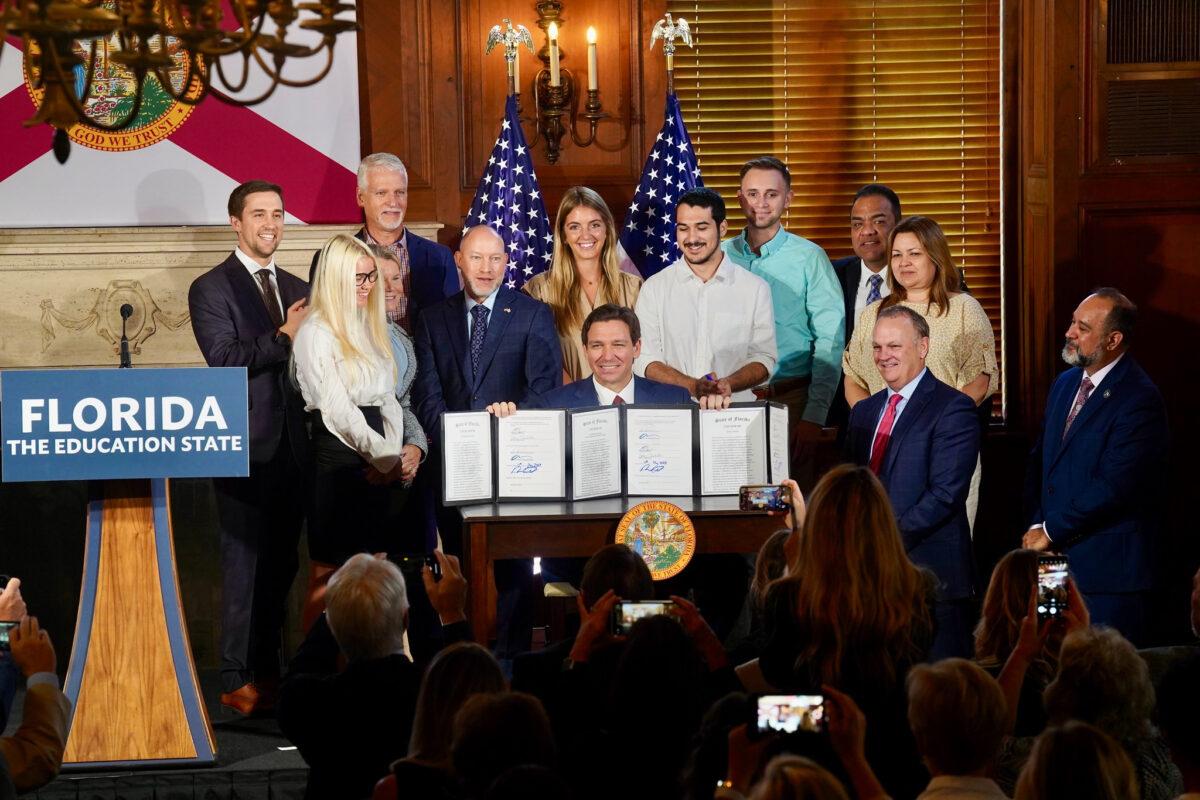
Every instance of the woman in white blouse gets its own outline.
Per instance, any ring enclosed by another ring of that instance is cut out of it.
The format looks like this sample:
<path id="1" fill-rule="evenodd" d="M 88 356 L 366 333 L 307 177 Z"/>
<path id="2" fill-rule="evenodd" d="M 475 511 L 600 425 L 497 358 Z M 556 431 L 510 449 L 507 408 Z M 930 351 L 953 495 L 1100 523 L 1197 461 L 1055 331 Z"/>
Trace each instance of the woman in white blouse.
<path id="1" fill-rule="evenodd" d="M 395 394 L 396 379 L 385 313 L 384 289 L 374 257 L 366 245 L 350 235 L 338 235 L 329 240 L 320 252 L 310 292 L 310 314 L 298 332 L 292 349 L 296 379 L 311 419 L 311 506 L 307 525 L 311 568 L 308 599 L 304 612 L 305 629 L 323 609 L 325 585 L 337 567 L 355 553 L 388 551 L 386 523 L 389 494 L 386 484 L 400 478 L 400 458 L 404 429 L 402 408 Z"/>

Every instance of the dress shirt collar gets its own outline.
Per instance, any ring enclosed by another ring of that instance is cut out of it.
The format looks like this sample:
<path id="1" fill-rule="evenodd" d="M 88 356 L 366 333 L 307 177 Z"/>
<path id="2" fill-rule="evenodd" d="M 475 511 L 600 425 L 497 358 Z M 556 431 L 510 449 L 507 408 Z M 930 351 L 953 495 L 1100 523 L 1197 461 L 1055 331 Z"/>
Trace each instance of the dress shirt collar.
<path id="1" fill-rule="evenodd" d="M 787 237 L 787 233 L 781 223 L 775 235 L 761 246 L 759 253 L 755 253 L 749 244 L 748 233 L 748 228 L 744 228 L 733 241 L 733 246 L 749 257 L 767 258 L 778 252 L 785 244 Z"/>
<path id="2" fill-rule="evenodd" d="M 398 247 L 407 251 L 407 228 L 402 228 L 401 236 L 390 245 L 382 245 L 371 235 L 368 228 L 364 224 L 363 231 L 364 241 L 369 245 L 374 245 L 390 249 Z"/>
<path id="3" fill-rule="evenodd" d="M 1100 384 L 1104 379 L 1126 354 L 1122 353 L 1113 361 L 1093 374 L 1088 377 L 1093 386 L 1093 389 L 1098 388 Z"/>
<path id="4" fill-rule="evenodd" d="M 597 394 L 599 405 L 604 406 L 612 405 L 614 398 L 619 395 L 626 404 L 630 404 L 634 403 L 635 380 L 632 374 L 629 381 L 619 392 L 614 392 L 601 385 L 599 381 L 593 376 L 592 381 Z"/>
<path id="5" fill-rule="evenodd" d="M 472 309 L 477 305 L 484 305 L 490 313 L 493 309 L 496 297 L 500 287 L 499 286 L 486 298 L 480 303 L 476 303 L 464 290 L 464 296 L 466 312 L 469 318 Z"/>
<path id="6" fill-rule="evenodd" d="M 900 405 L 905 405 L 911 398 L 914 393 L 917 386 L 928 371 L 927 368 L 923 368 L 920 373 L 897 391 L 887 387 L 887 400 L 890 400 L 892 396 L 898 394 L 904 397 Z"/>
<path id="7" fill-rule="evenodd" d="M 881 277 L 880 290 L 882 295 L 888 291 L 886 279 L 886 274 L 887 264 L 877 272 L 872 271 L 866 263 L 860 257 L 860 273 L 859 286 L 864 288 L 868 286 L 868 282 L 870 278 L 877 275 Z"/>
<path id="8" fill-rule="evenodd" d="M 265 268 L 269 270 L 273 278 L 275 278 L 276 266 L 273 257 L 265 267 L 255 261 L 241 250 L 240 247 L 235 247 L 234 254 L 238 259 L 249 271 L 256 280 L 258 271 Z"/>
<path id="9" fill-rule="evenodd" d="M 716 271 L 710 281 L 718 281 L 724 283 L 732 282 L 734 275 L 735 265 L 728 255 L 722 251 L 722 259 Z M 674 264 L 676 277 L 680 283 L 686 283 L 690 281 L 701 282 L 700 278 L 692 270 L 685 258 L 681 257 Z"/>

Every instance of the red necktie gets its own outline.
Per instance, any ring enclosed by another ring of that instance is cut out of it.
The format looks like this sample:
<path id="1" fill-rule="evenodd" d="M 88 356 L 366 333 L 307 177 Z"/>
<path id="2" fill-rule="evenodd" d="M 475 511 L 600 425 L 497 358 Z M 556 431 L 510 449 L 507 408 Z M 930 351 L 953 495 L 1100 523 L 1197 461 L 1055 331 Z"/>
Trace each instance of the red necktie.
<path id="1" fill-rule="evenodd" d="M 625 404 L 625 400 L 619 395 L 616 395 L 612 401 L 612 405 L 620 405 Z"/>
<path id="2" fill-rule="evenodd" d="M 883 458 L 889 442 L 896 414 L 896 409 L 903 397 L 897 393 L 890 398 L 874 438 L 869 464 L 870 468 L 874 473 L 878 474 L 882 465 Z"/>

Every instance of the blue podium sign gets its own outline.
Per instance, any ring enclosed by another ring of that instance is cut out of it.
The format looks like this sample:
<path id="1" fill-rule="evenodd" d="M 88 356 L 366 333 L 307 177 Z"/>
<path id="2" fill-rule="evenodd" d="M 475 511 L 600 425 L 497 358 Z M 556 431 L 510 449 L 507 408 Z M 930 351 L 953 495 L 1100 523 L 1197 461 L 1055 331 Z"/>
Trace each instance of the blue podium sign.
<path id="1" fill-rule="evenodd" d="M 245 368 L 177 368 L 173 369 L 119 369 L 4 371 L 0 376 L 0 406 L 3 435 L 2 469 L 4 482 L 177 477 L 249 476 L 247 376 Z"/>

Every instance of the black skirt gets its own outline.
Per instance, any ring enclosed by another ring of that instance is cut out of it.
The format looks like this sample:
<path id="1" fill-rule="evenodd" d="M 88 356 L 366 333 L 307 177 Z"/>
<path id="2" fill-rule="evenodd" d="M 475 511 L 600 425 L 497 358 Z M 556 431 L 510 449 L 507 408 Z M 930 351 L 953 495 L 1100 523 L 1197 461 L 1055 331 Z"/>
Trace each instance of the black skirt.
<path id="1" fill-rule="evenodd" d="M 367 482 L 365 475 L 369 465 L 356 451 L 342 443 L 324 424 L 319 411 L 311 413 L 311 480 L 312 491 L 308 522 L 308 539 L 310 560 L 324 564 L 339 565 L 356 553 L 388 552 L 391 548 L 391 537 L 387 521 L 391 490 L 388 486 L 374 486 Z M 369 427 L 381 435 L 385 435 L 380 407 L 359 407 Z"/>

